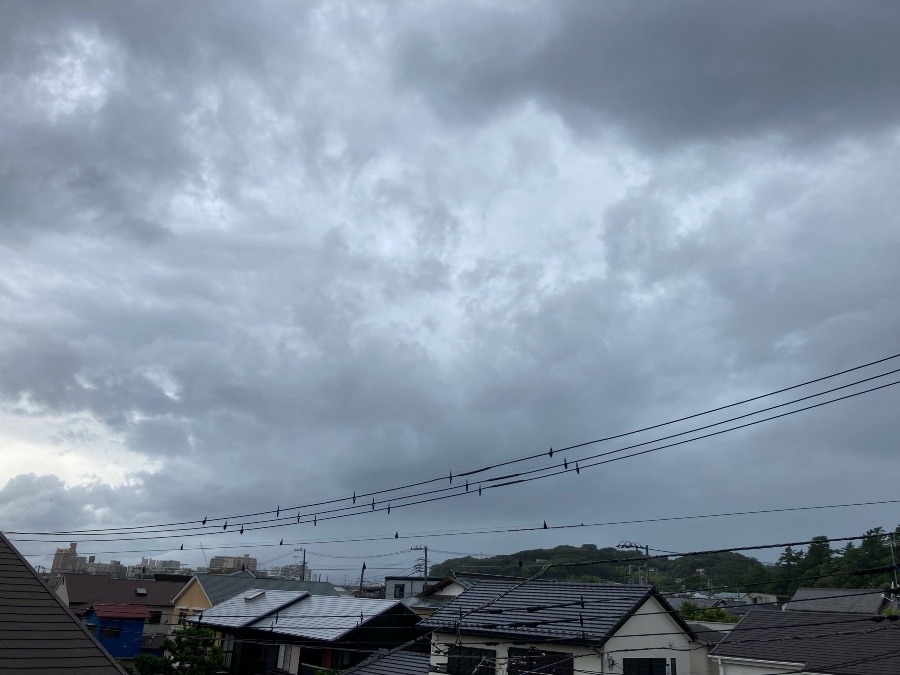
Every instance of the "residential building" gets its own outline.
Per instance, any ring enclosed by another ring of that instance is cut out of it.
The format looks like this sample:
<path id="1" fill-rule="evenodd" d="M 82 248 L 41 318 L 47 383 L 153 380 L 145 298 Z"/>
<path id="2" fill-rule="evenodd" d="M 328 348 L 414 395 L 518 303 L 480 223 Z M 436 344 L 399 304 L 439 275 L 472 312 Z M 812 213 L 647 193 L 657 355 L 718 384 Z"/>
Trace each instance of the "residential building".
<path id="1" fill-rule="evenodd" d="M 55 553 L 53 561 L 51 565 L 51 578 L 59 578 L 62 574 L 82 571 L 86 562 L 86 558 L 77 555 L 77 543 L 71 543 L 69 548 L 58 548 Z"/>
<path id="2" fill-rule="evenodd" d="M 84 620 L 86 626 L 103 646 L 116 658 L 132 658 L 141 651 L 144 627 L 149 619 L 149 612 L 145 606 L 139 605 L 110 605 L 98 604 L 90 607 L 85 615 Z"/>
<path id="3" fill-rule="evenodd" d="M 70 675 L 74 672 L 86 675 L 125 675 L 125 671 L 73 613 L 50 589 L 4 535 L 0 534 L 0 673 L 33 673 L 43 675 Z"/>
<path id="4" fill-rule="evenodd" d="M 209 562 L 209 572 L 226 572 L 245 571 L 256 572 L 258 567 L 258 559 L 247 554 L 240 556 L 213 556 Z"/>
<path id="5" fill-rule="evenodd" d="M 710 659 L 716 664 L 718 675 L 776 675 L 782 673 L 813 673 L 825 675 L 895 675 L 899 673 L 897 659 L 900 654 L 900 624 L 884 616 L 846 613 L 804 612 L 791 611 L 775 612 L 753 610 L 748 613 L 711 652 Z"/>
<path id="6" fill-rule="evenodd" d="M 125 579 L 114 579 L 105 575 L 65 574 L 54 590 L 57 595 L 79 616 L 86 616 L 91 606 L 100 605 L 138 605 L 146 608 L 148 615 L 143 631 L 145 635 L 171 633 L 178 623 L 175 611 L 174 599 L 185 586 L 186 581 L 165 581 Z"/>
<path id="7" fill-rule="evenodd" d="M 426 589 L 426 581 L 421 575 L 419 576 L 391 576 L 385 577 L 385 599 L 395 599 L 399 600 L 417 595 Z M 428 586 L 436 585 L 444 579 L 441 577 L 429 577 L 427 581 Z"/>
<path id="8" fill-rule="evenodd" d="M 616 585 L 523 580 L 518 582 L 481 581 L 458 596 L 421 623 L 419 627 L 432 631 L 430 674 L 518 675 L 524 673 L 548 673 L 563 675 L 586 672 L 610 675 L 667 675 L 709 673 L 707 647 L 652 586 L 640 585 Z"/>
<path id="9" fill-rule="evenodd" d="M 897 611 L 898 607 L 897 602 L 886 597 L 883 590 L 879 589 L 819 588 L 799 588 L 785 606 L 785 611 L 839 612 L 861 614 L 882 614 L 888 609 Z"/>
<path id="10" fill-rule="evenodd" d="M 416 626 L 418 618 L 412 611 L 395 601 L 340 597 L 314 596 L 304 592 L 257 589 L 253 588 L 188 620 L 192 623 L 215 630 L 226 653 L 226 666 L 231 674 L 271 672 L 305 675 L 314 673 L 319 669 L 337 668 L 342 669 L 355 665 L 376 649 L 396 647 L 419 636 Z"/>

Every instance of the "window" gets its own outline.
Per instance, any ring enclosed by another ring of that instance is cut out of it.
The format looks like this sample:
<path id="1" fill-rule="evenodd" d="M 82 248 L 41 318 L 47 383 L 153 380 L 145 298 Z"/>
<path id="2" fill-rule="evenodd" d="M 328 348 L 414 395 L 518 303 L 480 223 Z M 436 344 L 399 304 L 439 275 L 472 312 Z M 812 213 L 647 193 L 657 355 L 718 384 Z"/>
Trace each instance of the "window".
<path id="1" fill-rule="evenodd" d="M 665 658 L 623 658 L 623 675 L 677 675 L 676 668 L 676 659 L 672 658 L 669 664 Z"/>
<path id="2" fill-rule="evenodd" d="M 395 585 L 393 595 L 395 599 L 404 598 L 405 592 L 405 585 Z"/>
<path id="3" fill-rule="evenodd" d="M 448 675 L 495 675 L 496 651 L 458 646 L 450 646 L 448 657 Z"/>
<path id="4" fill-rule="evenodd" d="M 509 657 L 508 670 L 509 675 L 520 675 L 536 673 L 551 675 L 573 675 L 574 669 L 573 663 L 575 656 L 570 653 L 534 649 L 510 648 L 508 652 Z"/>
<path id="5" fill-rule="evenodd" d="M 101 626 L 99 633 L 99 637 L 104 638 L 119 638 L 121 633 L 121 627 Z"/>
<path id="6" fill-rule="evenodd" d="M 288 645 L 279 645 L 278 664 L 278 668 L 283 671 L 290 672 L 290 668 L 292 655 L 292 646 Z"/>
<path id="7" fill-rule="evenodd" d="M 148 624 L 157 624 L 161 623 L 161 611 L 150 611 L 147 621 Z"/>

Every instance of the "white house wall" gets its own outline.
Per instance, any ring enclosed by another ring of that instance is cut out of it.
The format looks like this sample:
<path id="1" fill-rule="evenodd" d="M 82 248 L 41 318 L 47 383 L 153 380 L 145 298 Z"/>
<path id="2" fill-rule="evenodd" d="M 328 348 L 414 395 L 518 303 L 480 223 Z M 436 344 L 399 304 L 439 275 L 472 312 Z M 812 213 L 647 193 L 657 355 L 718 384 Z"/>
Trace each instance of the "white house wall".
<path id="1" fill-rule="evenodd" d="M 534 642 L 526 646 L 534 646 L 536 650 L 543 650 L 568 653 L 577 655 L 573 662 L 575 672 L 582 671 L 593 673 L 601 673 L 601 660 L 590 648 L 579 646 L 556 643 L 548 643 Z M 492 638 L 469 636 L 460 636 L 458 645 L 481 649 L 492 649 L 496 651 L 497 665 L 496 675 L 505 675 L 507 671 L 508 649 L 513 648 L 523 648 L 527 645 L 518 644 L 514 645 L 510 642 L 501 642 L 495 646 L 486 646 L 484 642 L 496 642 Z M 448 644 L 456 644 L 457 638 L 454 634 L 442 633 L 434 633 L 432 645 L 437 644 L 445 652 Z M 443 654 L 435 654 L 432 647 L 431 664 L 431 673 L 436 673 L 435 667 L 447 663 L 447 656 Z"/>
<path id="2" fill-rule="evenodd" d="M 717 671 L 711 671 L 706 648 L 696 642 L 692 643 L 679 624 L 667 613 L 656 599 L 651 597 L 641 606 L 603 647 L 605 658 L 603 674 L 608 675 L 621 675 L 623 671 L 623 658 L 675 658 L 677 675 L 717 675 Z"/>

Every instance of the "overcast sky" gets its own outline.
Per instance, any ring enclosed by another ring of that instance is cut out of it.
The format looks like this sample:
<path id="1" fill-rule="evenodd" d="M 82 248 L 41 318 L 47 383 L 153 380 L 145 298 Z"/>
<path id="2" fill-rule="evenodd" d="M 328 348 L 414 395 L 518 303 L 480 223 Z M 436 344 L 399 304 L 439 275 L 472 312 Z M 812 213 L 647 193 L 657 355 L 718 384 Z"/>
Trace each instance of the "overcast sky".
<path id="1" fill-rule="evenodd" d="M 380 490 L 655 424 L 900 353 L 900 4 L 793 2 L 244 3 L 2 2 L 0 47 L 0 529 L 21 532 L 148 525 L 246 514 Z M 410 571 L 413 545 L 429 545 L 433 561 L 457 551 L 494 553 L 561 544 L 612 546 L 625 539 L 674 552 L 852 534 L 900 523 L 897 505 L 507 534 L 446 536 L 477 529 L 589 523 L 896 499 L 899 386 L 765 424 L 565 475 L 408 508 L 239 534 L 211 524 L 200 538 L 99 542 L 64 534 L 45 544 L 10 535 L 34 563 L 48 564 L 54 547 L 79 540 L 79 552 L 135 563 L 143 555 L 202 565 L 201 541 L 207 553 L 252 553 L 273 564 L 293 562 L 293 548 L 306 545 L 313 568 L 339 580 L 366 559 L 372 576 Z M 566 452 L 566 461 L 620 447 L 625 440 Z M 556 457 L 506 468 L 510 471 L 560 463 Z M 323 542 L 386 535 L 377 543 Z"/>

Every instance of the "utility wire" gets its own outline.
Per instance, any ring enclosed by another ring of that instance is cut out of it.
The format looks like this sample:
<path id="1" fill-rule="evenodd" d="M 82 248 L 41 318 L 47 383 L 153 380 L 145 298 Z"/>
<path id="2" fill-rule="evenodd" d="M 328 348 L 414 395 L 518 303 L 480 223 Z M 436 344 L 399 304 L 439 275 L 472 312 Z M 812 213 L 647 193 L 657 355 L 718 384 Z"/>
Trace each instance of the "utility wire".
<path id="1" fill-rule="evenodd" d="M 463 479 L 502 467 L 584 447 L 660 428 L 759 400 L 830 379 L 899 358 L 900 353 L 760 395 L 675 419 L 634 430 L 567 446 L 547 452 L 534 453 L 481 468 L 459 472 L 455 477 Z M 202 519 L 204 524 L 236 521 L 263 515 L 276 514 L 276 518 L 258 522 L 269 522 L 278 518 L 281 511 L 298 511 L 352 501 L 354 506 L 359 499 L 380 496 L 449 479 L 451 484 L 455 475 L 451 471 L 449 476 L 442 476 L 374 491 L 362 492 L 351 497 L 341 497 L 303 505 L 229 516 L 217 516 Z M 102 528 L 90 530 L 74 530 L 40 534 L 70 535 L 106 532 L 134 532 L 174 527 L 181 525 L 195 525 L 200 519 L 170 523 L 116 528 Z M 897 369 L 830 390 L 834 391 L 900 371 Z M 874 388 L 861 393 L 869 393 L 880 388 Z M 361 511 L 367 504 L 361 504 L 357 506 Z M 35 533 L 13 532 L 13 534 L 39 534 Z M 829 402 L 839 401 L 850 397 L 842 397 Z M 758 411 L 738 417 L 745 417 L 762 411 Z M 500 480 L 496 477 L 482 480 Z M 826 391 L 812 396 L 821 396 Z M 387 500 L 376 501 L 384 504 Z M 790 405 L 794 401 L 780 405 Z M 806 400 L 809 396 L 797 400 Z"/>

